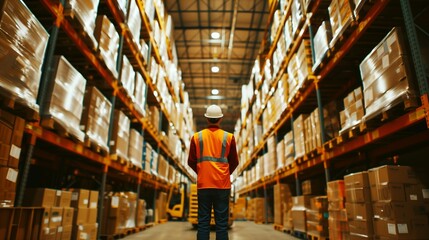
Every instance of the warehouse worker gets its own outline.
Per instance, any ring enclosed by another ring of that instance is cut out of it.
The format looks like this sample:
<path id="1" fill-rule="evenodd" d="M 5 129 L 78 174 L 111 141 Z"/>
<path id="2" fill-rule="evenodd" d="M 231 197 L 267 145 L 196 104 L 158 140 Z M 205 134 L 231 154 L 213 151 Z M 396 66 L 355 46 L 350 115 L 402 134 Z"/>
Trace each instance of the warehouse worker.
<path id="1" fill-rule="evenodd" d="M 231 187 L 230 175 L 234 172 L 238 164 L 238 157 L 234 135 L 219 128 L 223 116 L 221 108 L 216 105 L 211 105 L 206 110 L 205 116 L 209 125 L 206 129 L 194 134 L 191 140 L 188 160 L 188 164 L 197 174 L 198 204 L 198 225 L 197 240 L 208 240 L 210 236 L 210 229 L 211 211 L 213 205 L 216 225 L 216 240 L 228 240 L 228 235 L 229 199 Z"/>

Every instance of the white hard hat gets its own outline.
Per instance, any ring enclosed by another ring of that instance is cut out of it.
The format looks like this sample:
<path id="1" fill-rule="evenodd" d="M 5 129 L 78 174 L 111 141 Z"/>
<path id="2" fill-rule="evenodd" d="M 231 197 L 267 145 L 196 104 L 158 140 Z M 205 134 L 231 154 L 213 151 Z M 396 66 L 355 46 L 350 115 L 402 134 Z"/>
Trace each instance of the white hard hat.
<path id="1" fill-rule="evenodd" d="M 211 105 L 206 109 L 206 113 L 203 115 L 207 118 L 219 118 L 223 117 L 222 111 L 220 107 L 217 105 Z"/>

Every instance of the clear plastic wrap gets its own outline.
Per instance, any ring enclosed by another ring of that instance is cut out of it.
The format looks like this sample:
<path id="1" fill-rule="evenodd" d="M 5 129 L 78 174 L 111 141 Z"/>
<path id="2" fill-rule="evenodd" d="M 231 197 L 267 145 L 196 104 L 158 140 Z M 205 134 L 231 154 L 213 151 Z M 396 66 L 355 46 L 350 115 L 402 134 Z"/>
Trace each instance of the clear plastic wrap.
<path id="1" fill-rule="evenodd" d="M 95 28 L 95 20 L 97 16 L 97 11 L 99 3 L 99 0 L 84 0 L 86 1 L 78 0 L 67 0 L 65 4 L 65 14 L 75 17 L 79 22 L 81 26 L 86 33 L 86 34 L 90 39 L 94 46 L 97 47 L 97 42 L 94 37 L 93 33 Z"/>
<path id="2" fill-rule="evenodd" d="M 33 109 L 38 110 L 36 102 L 41 73 L 41 69 L 49 36 L 47 32 L 36 18 L 25 5 L 22 1 L 6 0 L 0 3 L 0 7 L 2 10 L 0 14 L 0 87 L 5 90 L 1 92 L 9 97 L 12 95 Z"/>
<path id="3" fill-rule="evenodd" d="M 135 81 L 134 83 L 135 76 L 135 72 L 131 64 L 126 56 L 124 54 L 123 58 L 122 71 L 121 78 L 121 82 L 127 93 L 130 98 L 133 94 L 135 85 L 134 87 Z"/>
<path id="4" fill-rule="evenodd" d="M 56 71 L 54 77 L 55 81 L 51 98 L 49 101 L 49 114 L 69 132 L 72 134 L 78 139 L 83 142 L 84 138 L 84 134 L 80 129 L 80 124 L 84 94 L 86 83 L 86 79 L 62 56 L 55 56 L 55 66 Z"/>
<path id="5" fill-rule="evenodd" d="M 98 48 L 101 55 L 107 67 L 116 79 L 118 76 L 118 72 L 116 68 L 118 56 L 119 42 L 119 35 L 116 31 L 114 26 L 106 16 L 102 15 L 97 17 L 95 30 L 94 31 L 94 35 L 98 43 Z"/>
<path id="6" fill-rule="evenodd" d="M 316 33 L 313 40 L 314 53 L 315 55 L 314 57 L 315 61 L 313 65 L 313 71 L 317 68 L 322 61 L 324 59 L 325 55 L 329 49 L 329 44 L 332 38 L 332 34 L 330 25 L 328 21 L 323 21 Z"/>
<path id="7" fill-rule="evenodd" d="M 143 136 L 136 130 L 131 128 L 130 133 L 128 154 L 128 156 L 130 160 L 133 165 L 140 169 L 142 168 L 142 160 L 143 140 Z"/>
<path id="8" fill-rule="evenodd" d="M 146 83 L 143 78 L 141 74 L 137 71 L 136 70 L 135 79 L 135 86 L 133 99 L 135 103 L 135 107 L 144 117 L 146 114 L 145 108 L 146 102 L 146 95 L 147 87 Z"/>
<path id="9" fill-rule="evenodd" d="M 129 118 L 121 111 L 119 110 L 115 110 L 114 119 L 113 129 L 112 134 L 112 141 L 110 148 L 110 153 L 112 154 L 116 154 L 117 157 L 120 158 L 124 159 L 125 161 L 129 161 L 128 154 L 128 149 L 129 145 L 128 142 L 129 140 L 130 122 Z"/>
<path id="10" fill-rule="evenodd" d="M 127 23 L 130 30 L 133 36 L 135 43 L 140 44 L 139 39 L 140 41 L 140 32 L 142 24 L 142 17 L 140 13 L 140 11 L 137 5 L 136 0 L 131 0 L 130 5 L 128 16 L 128 21 Z"/>

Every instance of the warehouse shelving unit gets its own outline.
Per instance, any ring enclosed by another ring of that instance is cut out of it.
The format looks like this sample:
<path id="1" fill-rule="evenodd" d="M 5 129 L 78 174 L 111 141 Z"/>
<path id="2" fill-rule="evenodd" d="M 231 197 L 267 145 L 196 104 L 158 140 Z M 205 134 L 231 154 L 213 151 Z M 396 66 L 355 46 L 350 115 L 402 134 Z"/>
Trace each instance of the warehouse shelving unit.
<path id="1" fill-rule="evenodd" d="M 59 50 L 59 41 L 69 49 L 64 52 L 73 56 L 74 61 L 80 61 L 87 73 L 89 78 L 88 84 L 97 86 L 105 95 L 110 97 L 113 109 L 122 109 L 130 119 L 132 128 L 137 129 L 159 154 L 165 156 L 166 160 L 178 170 L 187 181 L 195 181 L 195 179 L 159 136 L 162 130 L 171 131 L 170 126 L 181 136 L 174 124 L 161 97 L 157 88 L 152 82 L 148 72 L 149 64 L 145 62 L 143 55 L 124 19 L 119 12 L 116 1 L 111 0 L 99 1 L 119 33 L 120 42 L 117 66 L 119 77 L 115 77 L 106 67 L 94 47 L 86 37 L 86 33 L 77 26 L 72 17 L 68 16 L 64 13 L 64 1 L 39 0 L 41 1 L 24 1 L 50 32 L 50 36 L 45 61 L 38 102 L 41 106 L 40 116 L 48 114 L 42 103 L 46 101 L 48 81 L 51 81 L 50 70 L 54 54 Z M 53 170 L 55 167 L 72 168 L 77 176 L 91 175 L 98 187 L 99 194 L 98 223 L 102 220 L 103 198 L 107 181 L 111 178 L 130 185 L 139 197 L 142 186 L 155 190 L 154 199 L 156 198 L 156 191 L 167 191 L 173 186 L 159 177 L 148 173 L 137 168 L 131 168 L 121 163 L 107 153 L 87 146 L 83 143 L 76 140 L 65 132 L 48 129 L 42 126 L 37 122 L 27 122 L 25 130 L 26 135 L 21 164 L 20 182 L 17 193 L 16 206 L 21 206 L 28 181 L 31 166 L 38 166 Z M 122 53 L 129 58 L 135 70 L 141 74 L 148 88 L 145 94 L 148 104 L 157 106 L 160 110 L 159 129 L 155 129 L 145 116 L 136 110 L 131 98 L 119 81 L 122 62 Z M 157 63 L 164 66 L 158 47 L 153 37 L 151 26 L 144 9 L 142 1 L 137 0 L 142 20 L 142 37 L 149 39 L 149 54 L 155 56 Z M 177 97 L 169 78 L 165 77 L 166 85 L 174 103 L 183 102 L 184 98 L 182 88 Z M 109 130 L 109 143 L 112 135 L 113 110 L 112 112 Z M 168 43 L 168 57 L 172 59 L 171 41 L 167 39 Z M 156 9 L 155 19 L 161 20 L 160 10 Z M 186 144 L 185 140 L 179 137 L 183 150 Z M 57 188 L 65 187 L 59 182 L 55 182 Z"/>
<path id="2" fill-rule="evenodd" d="M 334 76 L 340 73 L 339 69 L 345 66 L 344 62 L 357 61 L 354 55 L 361 56 L 362 49 L 370 49 L 369 44 L 374 47 L 386 32 L 376 34 L 377 26 L 385 31 L 402 21 L 397 14 L 394 21 L 388 23 L 389 16 L 403 12 L 407 37 L 411 46 L 413 61 L 417 74 L 422 103 L 415 108 L 408 111 L 404 111 L 398 116 L 386 122 L 374 121 L 363 122 L 351 131 L 347 131 L 339 136 L 332 139 L 326 139 L 322 123 L 322 146 L 296 159 L 292 164 L 277 170 L 274 175 L 262 177 L 259 181 L 241 188 L 238 193 L 242 195 L 253 194 L 263 189 L 265 193 L 267 186 L 284 181 L 296 183 L 296 194 L 300 195 L 300 178 L 309 178 L 313 176 L 324 176 L 327 181 L 339 178 L 331 174 L 335 170 L 346 169 L 355 165 L 370 165 L 369 159 L 375 159 L 381 156 L 397 161 L 397 153 L 428 142 L 429 138 L 427 121 L 429 109 L 427 103 L 427 77 L 424 72 L 417 41 L 410 5 L 410 1 L 401 1 L 401 8 L 398 1 L 382 1 L 366 2 L 365 16 L 353 21 L 334 47 L 329 52 L 322 64 L 308 79 L 291 101 L 277 122 L 269 129 L 264 129 L 262 139 L 254 148 L 246 162 L 238 170 L 240 175 L 246 170 L 253 166 L 260 155 L 264 153 L 268 138 L 273 135 L 285 133 L 285 129 L 293 130 L 294 117 L 302 113 L 307 113 L 318 106 L 319 110 L 320 121 L 323 121 L 322 103 L 327 103 L 330 97 L 339 97 L 346 91 L 351 89 L 356 83 L 340 82 L 342 75 L 338 75 L 336 80 Z M 329 2 L 318 0 L 310 3 L 311 14 L 304 20 L 305 24 L 298 30 L 298 34 L 294 39 L 293 45 L 287 53 L 278 72 L 270 86 L 272 92 L 282 75 L 286 72 L 287 64 L 303 38 L 312 38 L 312 23 L 322 18 Z M 290 3 L 282 17 L 276 37 L 269 50 L 266 59 L 270 58 L 277 46 L 277 42 L 287 19 L 290 15 Z M 254 94 L 250 101 L 246 116 L 242 121 L 240 132 L 246 127 L 246 120 L 252 112 L 252 105 L 256 102 Z M 264 107 L 256 115 L 255 119 L 260 120 Z M 255 90 L 260 90 L 263 80 L 256 85 Z M 265 99 L 265 103 L 270 99 L 271 93 Z M 243 146 L 247 146 L 248 141 L 244 141 Z M 388 140 L 389 145 L 382 144 Z"/>

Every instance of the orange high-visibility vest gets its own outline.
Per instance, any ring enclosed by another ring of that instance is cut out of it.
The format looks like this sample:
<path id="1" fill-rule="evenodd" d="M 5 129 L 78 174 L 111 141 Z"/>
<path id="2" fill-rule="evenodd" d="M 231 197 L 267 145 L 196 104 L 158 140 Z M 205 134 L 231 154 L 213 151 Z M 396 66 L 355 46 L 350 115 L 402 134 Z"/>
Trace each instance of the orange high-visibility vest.
<path id="1" fill-rule="evenodd" d="M 197 188 L 200 189 L 208 188 L 225 189 L 230 189 L 231 187 L 229 165 L 227 156 L 229 155 L 231 142 L 233 135 L 221 129 L 217 129 L 213 131 L 209 129 L 205 129 L 193 135 L 196 147 L 197 165 L 197 171 L 198 175 L 197 180 Z"/>

